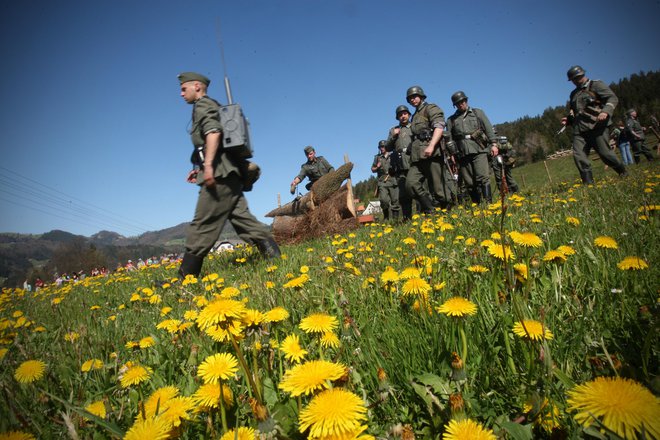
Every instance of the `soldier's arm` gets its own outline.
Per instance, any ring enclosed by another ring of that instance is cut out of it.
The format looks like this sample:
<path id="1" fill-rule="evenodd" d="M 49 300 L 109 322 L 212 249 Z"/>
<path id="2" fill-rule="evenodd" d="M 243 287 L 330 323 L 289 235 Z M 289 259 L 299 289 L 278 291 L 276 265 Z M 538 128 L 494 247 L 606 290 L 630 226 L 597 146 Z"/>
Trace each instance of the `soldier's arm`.
<path id="1" fill-rule="evenodd" d="M 480 119 L 486 135 L 490 144 L 490 151 L 493 156 L 497 156 L 499 153 L 499 149 L 496 136 L 493 127 L 485 113 L 481 110 L 475 111 L 479 119 Z"/>
<path id="2" fill-rule="evenodd" d="M 200 99 L 195 106 L 195 119 L 199 121 L 200 130 L 204 133 L 205 140 L 204 159 L 203 167 L 204 185 L 210 187 L 215 184 L 214 169 L 217 154 L 220 147 L 222 127 L 220 123 L 218 104 L 209 99 Z"/>
<path id="3" fill-rule="evenodd" d="M 398 133 L 395 129 L 399 127 L 394 127 L 389 130 L 388 136 L 386 140 L 386 150 L 389 151 L 393 151 L 395 148 L 396 139 L 398 138 Z"/>
<path id="4" fill-rule="evenodd" d="M 331 172 L 334 171 L 334 168 L 323 156 L 322 160 L 324 164 L 327 169 L 327 172 Z"/>
<path id="5" fill-rule="evenodd" d="M 433 153 L 436 147 L 439 143 L 442 137 L 442 134 L 445 128 L 445 124 L 444 113 L 441 108 L 433 104 L 429 104 L 428 110 L 430 123 L 433 130 L 432 136 L 427 147 L 424 152 L 426 157 L 430 157 Z"/>
<path id="6" fill-rule="evenodd" d="M 380 166 L 379 157 L 377 154 L 374 158 L 371 168 L 372 173 L 373 172 L 377 172 L 377 171 Z"/>
<path id="7" fill-rule="evenodd" d="M 607 114 L 608 118 L 612 115 L 614 110 L 618 104 L 619 100 L 611 88 L 601 81 L 594 81 L 592 88 L 593 90 L 599 97 L 603 106 L 602 112 Z"/>
<path id="8" fill-rule="evenodd" d="M 207 187 L 211 187 L 215 184 L 214 169 L 214 164 L 216 155 L 219 148 L 220 140 L 220 132 L 217 131 L 206 133 L 205 142 L 204 171 L 204 183 Z"/>

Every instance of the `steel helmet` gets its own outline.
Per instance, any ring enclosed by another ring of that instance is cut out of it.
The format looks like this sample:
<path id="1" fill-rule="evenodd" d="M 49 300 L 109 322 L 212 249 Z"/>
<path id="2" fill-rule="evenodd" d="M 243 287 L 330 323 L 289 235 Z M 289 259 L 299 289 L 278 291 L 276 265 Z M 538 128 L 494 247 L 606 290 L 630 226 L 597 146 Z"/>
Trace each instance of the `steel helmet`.
<path id="1" fill-rule="evenodd" d="M 396 108 L 395 115 L 395 120 L 396 118 L 398 121 L 398 117 L 400 113 L 405 112 L 410 113 L 410 111 L 408 107 L 404 105 L 400 105 Z"/>
<path id="2" fill-rule="evenodd" d="M 460 101 L 467 100 L 468 98 L 463 91 L 456 91 L 451 97 L 452 102 L 455 107 Z"/>
<path id="3" fill-rule="evenodd" d="M 423 90 L 420 86 L 413 86 L 409 88 L 408 89 L 406 93 L 406 99 L 409 100 L 411 96 L 417 95 L 421 96 L 425 100 L 426 96 Z"/>
<path id="4" fill-rule="evenodd" d="M 505 144 L 509 141 L 508 140 L 506 136 L 500 136 L 499 138 L 499 142 L 503 144 Z"/>
<path id="5" fill-rule="evenodd" d="M 567 77 L 569 81 L 571 81 L 576 78 L 582 76 L 584 76 L 586 72 L 585 71 L 582 67 L 578 65 L 574 65 L 569 68 L 567 72 Z"/>
<path id="6" fill-rule="evenodd" d="M 380 140 L 378 143 L 378 149 L 382 148 L 386 148 L 386 144 L 388 143 L 384 140 Z"/>

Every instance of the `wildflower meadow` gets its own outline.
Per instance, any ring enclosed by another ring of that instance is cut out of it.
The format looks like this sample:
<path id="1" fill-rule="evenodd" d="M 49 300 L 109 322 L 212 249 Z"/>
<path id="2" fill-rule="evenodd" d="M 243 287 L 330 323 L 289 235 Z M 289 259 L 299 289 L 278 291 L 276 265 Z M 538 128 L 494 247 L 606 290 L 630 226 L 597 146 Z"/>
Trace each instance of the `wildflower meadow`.
<path id="1" fill-rule="evenodd" d="M 490 205 L 460 207 L 398 224 L 374 223 L 345 234 L 284 248 L 281 260 L 263 260 L 248 247 L 207 258 L 201 278 L 176 281 L 176 265 L 145 268 L 32 292 L 6 288 L 0 297 L 0 439 L 58 438 L 195 439 L 434 439 L 526 439 L 541 438 L 660 439 L 660 413 L 658 372 L 660 200 L 660 175 L 651 164 L 623 180 L 609 175 L 589 187 L 569 182 L 508 196 Z"/>

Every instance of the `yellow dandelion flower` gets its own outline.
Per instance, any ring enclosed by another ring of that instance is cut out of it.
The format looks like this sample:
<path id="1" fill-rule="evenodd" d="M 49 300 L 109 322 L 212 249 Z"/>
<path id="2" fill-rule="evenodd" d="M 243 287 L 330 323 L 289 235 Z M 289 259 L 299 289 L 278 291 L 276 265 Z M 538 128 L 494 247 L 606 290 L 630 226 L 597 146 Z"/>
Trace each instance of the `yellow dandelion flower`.
<path id="1" fill-rule="evenodd" d="M 92 370 L 97 370 L 102 368 L 103 366 L 103 361 L 98 359 L 92 359 L 83 363 L 81 369 L 82 372 L 88 372 Z"/>
<path id="2" fill-rule="evenodd" d="M 68 342 L 75 342 L 81 336 L 76 332 L 72 331 L 67 333 L 64 335 L 64 340 Z"/>
<path id="3" fill-rule="evenodd" d="M 399 276 L 398 272 L 391 267 L 387 267 L 387 269 L 383 272 L 382 272 L 380 276 L 380 280 L 382 285 L 392 284 L 398 282 L 399 278 Z"/>
<path id="4" fill-rule="evenodd" d="M 566 256 L 574 255 L 576 253 L 575 249 L 570 246 L 566 245 L 562 245 L 558 247 L 557 250 Z"/>
<path id="5" fill-rule="evenodd" d="M 196 319 L 199 313 L 195 310 L 189 310 L 185 312 L 184 313 L 184 319 L 191 321 L 197 320 Z"/>
<path id="6" fill-rule="evenodd" d="M 232 378 L 238 369 L 238 361 L 231 353 L 219 353 L 207 357 L 198 368 L 198 376 L 202 377 L 205 383 L 217 383 L 220 379 L 225 380 Z"/>
<path id="7" fill-rule="evenodd" d="M 242 319 L 243 323 L 248 327 L 256 327 L 265 321 L 265 315 L 261 311 L 254 309 L 247 309 Z"/>
<path id="8" fill-rule="evenodd" d="M 289 312 L 282 307 L 276 307 L 265 313 L 265 320 L 268 322 L 274 323 L 283 321 L 289 318 Z"/>
<path id="9" fill-rule="evenodd" d="M 414 246 L 416 244 L 416 240 L 415 239 L 411 237 L 406 237 L 408 238 L 403 239 L 403 243 L 410 246 Z"/>
<path id="10" fill-rule="evenodd" d="M 286 372 L 278 387 L 289 393 L 294 397 L 302 395 L 308 395 L 322 389 L 327 389 L 329 386 L 329 381 L 333 381 L 338 379 L 346 373 L 346 368 L 343 364 L 320 360 L 315 360 L 300 364 L 295 366 Z"/>
<path id="11" fill-rule="evenodd" d="M 172 308 L 173 307 L 164 307 L 161 309 L 160 316 L 165 316 L 171 312 Z"/>
<path id="12" fill-rule="evenodd" d="M 566 261 L 566 255 L 562 252 L 558 250 L 548 250 L 543 257 L 543 261 L 550 262 L 555 262 L 562 263 Z"/>
<path id="13" fill-rule="evenodd" d="M 488 251 L 490 255 L 501 260 L 510 260 L 515 259 L 515 257 L 511 250 L 512 249 L 508 246 L 497 243 L 488 247 Z"/>
<path id="14" fill-rule="evenodd" d="M 625 378 L 615 378 L 599 377 L 594 380 L 578 386 L 568 392 L 568 411 L 577 411 L 575 417 L 578 422 L 586 426 L 591 426 L 597 420 L 606 428 L 616 433 L 620 438 L 631 439 L 643 438 L 639 435 L 644 431 L 646 438 L 660 438 L 660 400 L 647 389 L 635 381 Z"/>
<path id="15" fill-rule="evenodd" d="M 445 288 L 446 286 L 446 281 L 442 281 L 442 282 L 434 284 L 433 286 L 433 290 L 437 292 Z"/>
<path id="16" fill-rule="evenodd" d="M 323 313 L 316 313 L 302 319 L 298 327 L 307 333 L 324 333 L 334 331 L 338 326 L 338 321 L 336 317 Z"/>
<path id="17" fill-rule="evenodd" d="M 361 422 L 366 420 L 366 408 L 361 398 L 354 394 L 341 388 L 334 388 L 322 392 L 314 397 L 307 407 L 300 412 L 299 421 L 299 431 L 303 433 L 309 429 L 308 438 L 342 438 L 346 434 L 354 432 L 361 427 Z"/>
<path id="18" fill-rule="evenodd" d="M 201 329 L 205 329 L 209 327 L 235 319 L 240 320 L 246 309 L 244 302 L 228 299 L 221 298 L 213 301 L 200 311 L 196 319 L 197 324 Z"/>
<path id="19" fill-rule="evenodd" d="M 518 264 L 514 264 L 514 271 L 516 278 L 521 282 L 525 282 L 528 278 L 528 268 L 526 264 L 522 263 L 516 263 Z"/>
<path id="20" fill-rule="evenodd" d="M 439 307 L 436 310 L 440 313 L 442 313 L 448 316 L 459 317 L 476 314 L 477 310 L 477 305 L 470 301 L 464 298 L 460 297 L 452 297 L 446 301 Z"/>
<path id="21" fill-rule="evenodd" d="M 152 368 L 146 367 L 139 365 L 132 365 L 122 373 L 119 377 L 120 383 L 122 388 L 127 388 L 132 385 L 136 385 L 141 383 L 149 379 L 152 373 Z"/>
<path id="22" fill-rule="evenodd" d="M 237 288 L 232 286 L 224 288 L 220 293 L 220 296 L 223 298 L 230 299 L 228 298 L 233 298 L 240 295 L 241 291 Z"/>
<path id="23" fill-rule="evenodd" d="M 320 341 L 322 347 L 327 348 L 331 348 L 335 349 L 339 347 L 340 345 L 340 341 L 337 335 L 333 332 L 326 332 L 321 336 Z"/>
<path id="24" fill-rule="evenodd" d="M 143 348 L 148 348 L 154 345 L 155 343 L 155 341 L 153 337 L 149 336 L 141 339 L 138 344 L 140 348 L 145 349 Z"/>
<path id="25" fill-rule="evenodd" d="M 523 406 L 523 412 L 528 415 L 528 419 L 533 420 L 534 425 L 539 426 L 548 433 L 552 433 L 553 429 L 560 427 L 561 415 L 560 409 L 557 404 L 551 402 L 545 397 L 542 402 L 534 402 L 534 400 L 530 398 Z"/>
<path id="26" fill-rule="evenodd" d="M 421 269 L 420 269 L 416 267 L 409 267 L 405 269 L 404 269 L 399 276 L 400 280 L 407 280 L 413 278 L 419 278 L 421 274 Z"/>
<path id="27" fill-rule="evenodd" d="M 480 242 L 480 246 L 483 247 L 487 248 L 493 245 L 495 245 L 495 243 L 494 241 L 490 239 L 487 239 Z"/>
<path id="28" fill-rule="evenodd" d="M 179 427 L 183 420 L 191 420 L 192 418 L 191 414 L 197 409 L 197 405 L 192 397 L 187 397 L 179 396 L 173 398 L 168 401 L 166 406 L 162 407 L 162 410 L 159 410 L 159 417 L 164 419 L 168 424 L 174 427 Z"/>
<path id="29" fill-rule="evenodd" d="M 214 341 L 221 342 L 229 341 L 232 335 L 236 338 L 243 338 L 242 333 L 245 327 L 242 322 L 238 321 L 233 321 L 228 323 L 226 322 L 219 325 L 215 325 L 208 327 L 204 329 L 204 333 L 210 336 Z"/>
<path id="30" fill-rule="evenodd" d="M 146 439 L 155 440 L 164 440 L 168 438 L 171 427 L 164 418 L 156 417 L 155 418 L 139 419 L 136 421 L 126 433 L 124 440 L 142 440 Z"/>
<path id="31" fill-rule="evenodd" d="M 485 428 L 479 423 L 470 419 L 457 420 L 453 419 L 445 427 L 445 431 L 443 435 L 443 440 L 495 440 L 497 439 L 492 430 Z"/>
<path id="32" fill-rule="evenodd" d="M 404 295 L 415 295 L 426 296 L 429 292 L 431 290 L 431 286 L 424 280 L 417 277 L 406 279 L 406 281 L 402 287 L 402 291 Z"/>
<path id="33" fill-rule="evenodd" d="M 24 362 L 15 370 L 14 377 L 19 383 L 31 383 L 42 378 L 44 374 L 46 369 L 46 365 L 43 361 L 39 360 L 29 360 Z"/>
<path id="34" fill-rule="evenodd" d="M 309 277 L 307 274 L 303 274 L 298 277 L 292 279 L 283 285 L 284 288 L 290 288 L 294 289 L 303 287 L 306 282 L 309 281 Z"/>
<path id="35" fill-rule="evenodd" d="M 514 231 L 509 234 L 511 238 L 514 243 L 520 246 L 529 247 L 535 247 L 533 248 L 539 247 L 544 243 L 536 234 L 529 232 L 519 233 Z"/>
<path id="36" fill-rule="evenodd" d="M 106 407 L 104 401 L 100 400 L 101 401 L 96 401 L 86 406 L 85 407 L 84 409 L 88 412 L 100 418 L 105 419 L 106 417 Z"/>
<path id="37" fill-rule="evenodd" d="M 293 362 L 299 362 L 309 353 L 300 346 L 298 335 L 292 334 L 284 339 L 281 343 L 279 347 L 281 351 L 285 354 L 285 358 Z"/>
<path id="38" fill-rule="evenodd" d="M 600 236 L 594 239 L 594 244 L 598 247 L 609 249 L 618 249 L 618 245 L 615 239 L 612 238 L 607 236 Z"/>
<path id="39" fill-rule="evenodd" d="M 148 418 L 162 414 L 166 408 L 169 401 L 178 396 L 179 392 L 178 388 L 174 386 L 166 386 L 157 389 L 149 396 L 144 405 L 145 414 Z"/>
<path id="40" fill-rule="evenodd" d="M 643 260 L 638 257 L 634 256 L 628 256 L 618 263 L 617 266 L 620 270 L 643 270 L 649 267 L 647 263 Z"/>
<path id="41" fill-rule="evenodd" d="M 541 322 L 533 320 L 524 320 L 522 321 L 518 321 L 513 325 L 513 333 L 522 338 L 535 341 L 550 340 L 554 337 L 551 331 L 546 328 Z"/>
<path id="42" fill-rule="evenodd" d="M 208 383 L 200 386 L 198 390 L 192 396 L 193 401 L 199 406 L 206 408 L 218 408 L 220 401 L 220 388 L 219 384 L 212 384 Z M 230 387 L 223 384 L 222 389 L 223 400 L 226 407 L 231 407 L 233 404 L 233 393 Z"/>
<path id="43" fill-rule="evenodd" d="M 484 266 L 478 265 L 473 265 L 468 267 L 468 271 L 475 273 L 485 273 L 489 271 L 489 269 Z"/>
<path id="44" fill-rule="evenodd" d="M 7 348 L 0 348 L 0 360 L 2 360 L 5 356 L 7 354 L 8 350 Z"/>
<path id="45" fill-rule="evenodd" d="M 256 431 L 252 428 L 248 427 L 238 427 L 240 428 L 230 430 L 223 435 L 219 440 L 257 440 L 259 437 L 258 431 Z"/>
<path id="46" fill-rule="evenodd" d="M 176 333 L 178 330 L 181 323 L 181 321 L 176 319 L 168 319 L 170 320 L 165 320 L 157 324 L 156 328 L 159 329 L 165 329 L 167 332 L 172 333 Z"/>

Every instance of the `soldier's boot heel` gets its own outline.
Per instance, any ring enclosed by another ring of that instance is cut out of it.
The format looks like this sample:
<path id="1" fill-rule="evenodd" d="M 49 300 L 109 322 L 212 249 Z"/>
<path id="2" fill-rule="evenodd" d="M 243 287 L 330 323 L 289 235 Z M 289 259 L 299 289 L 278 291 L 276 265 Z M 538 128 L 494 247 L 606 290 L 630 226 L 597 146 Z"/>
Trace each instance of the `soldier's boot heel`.
<path id="1" fill-rule="evenodd" d="M 492 192 L 490 184 L 486 184 L 482 186 L 482 191 L 483 197 L 488 204 L 492 203 Z"/>
<path id="2" fill-rule="evenodd" d="M 264 258 L 269 259 L 281 258 L 281 252 L 279 247 L 276 241 L 271 237 L 255 242 L 256 246 Z"/>
<path id="3" fill-rule="evenodd" d="M 180 278 L 183 279 L 188 275 L 192 275 L 198 277 L 201 271 L 202 266 L 204 258 L 190 253 L 185 253 L 180 266 L 178 273 Z"/>

